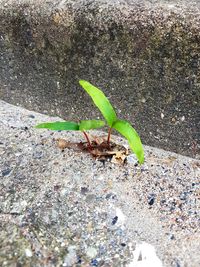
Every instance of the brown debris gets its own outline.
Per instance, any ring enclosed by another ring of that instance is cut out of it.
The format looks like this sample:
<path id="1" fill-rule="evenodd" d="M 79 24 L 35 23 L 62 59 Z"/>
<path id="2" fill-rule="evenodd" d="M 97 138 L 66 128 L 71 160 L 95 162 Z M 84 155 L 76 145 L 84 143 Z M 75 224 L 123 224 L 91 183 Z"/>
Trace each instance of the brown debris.
<path id="1" fill-rule="evenodd" d="M 78 150 L 80 149 L 79 144 L 80 143 L 74 143 L 66 141 L 65 139 L 59 138 L 60 139 L 56 139 L 57 145 L 57 147 L 61 149 L 62 150 L 64 150 L 66 148 L 75 149 L 73 150 Z"/>
<path id="2" fill-rule="evenodd" d="M 69 142 L 64 139 L 57 139 L 57 145 L 60 149 L 64 150 L 65 148 L 69 148 L 75 150 L 79 150 L 83 152 L 89 153 L 95 158 L 99 160 L 109 160 L 114 163 L 121 164 L 125 163 L 126 157 L 131 153 L 128 149 L 121 145 L 115 144 L 117 143 L 111 142 L 110 142 L 109 146 L 108 144 L 104 137 L 98 137 L 92 136 L 93 140 L 90 147 L 87 142 L 83 142 L 75 143 Z"/>

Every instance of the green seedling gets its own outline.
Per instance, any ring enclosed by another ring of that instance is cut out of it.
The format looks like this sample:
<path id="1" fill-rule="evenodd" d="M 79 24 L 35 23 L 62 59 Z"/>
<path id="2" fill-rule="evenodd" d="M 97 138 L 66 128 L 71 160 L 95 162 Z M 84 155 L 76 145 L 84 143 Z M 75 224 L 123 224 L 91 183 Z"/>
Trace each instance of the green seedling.
<path id="1" fill-rule="evenodd" d="M 49 123 L 42 123 L 35 126 L 35 128 L 43 128 L 53 130 L 57 130 L 78 131 L 82 131 L 88 143 L 89 148 L 91 148 L 91 143 L 87 134 L 85 131 L 93 129 L 95 129 L 103 127 L 105 124 L 105 122 L 101 120 L 83 120 L 79 122 L 81 123 L 77 123 L 69 121 L 60 122 L 60 121 Z"/>
<path id="2" fill-rule="evenodd" d="M 144 152 L 142 144 L 139 136 L 135 129 L 132 127 L 130 123 L 124 120 L 119 120 L 114 109 L 109 101 L 102 91 L 88 82 L 84 80 L 80 80 L 79 82 L 80 84 L 83 88 L 91 97 L 94 103 L 98 108 L 106 120 L 109 127 L 107 142 L 108 146 L 110 145 L 110 138 L 112 129 L 116 130 L 128 140 L 129 145 L 131 149 L 135 154 L 138 159 L 138 160 L 141 165 L 144 161 Z"/>
<path id="3" fill-rule="evenodd" d="M 88 82 L 84 80 L 80 80 L 79 83 L 90 96 L 95 104 L 98 108 L 102 114 L 106 121 L 109 127 L 107 140 L 107 144 L 108 150 L 110 147 L 110 140 L 112 128 L 116 130 L 128 140 L 129 145 L 131 149 L 135 154 L 140 164 L 144 163 L 144 152 L 142 144 L 139 136 L 135 129 L 131 125 L 130 123 L 124 120 L 119 120 L 114 109 L 109 101 L 102 91 Z M 36 128 L 44 128 L 52 130 L 65 130 L 82 131 L 88 143 L 88 147 L 92 150 L 93 148 L 86 131 L 89 130 L 103 127 L 105 124 L 105 122 L 101 120 L 83 120 L 78 123 L 68 121 L 60 122 L 46 123 L 42 123 L 36 126 Z"/>

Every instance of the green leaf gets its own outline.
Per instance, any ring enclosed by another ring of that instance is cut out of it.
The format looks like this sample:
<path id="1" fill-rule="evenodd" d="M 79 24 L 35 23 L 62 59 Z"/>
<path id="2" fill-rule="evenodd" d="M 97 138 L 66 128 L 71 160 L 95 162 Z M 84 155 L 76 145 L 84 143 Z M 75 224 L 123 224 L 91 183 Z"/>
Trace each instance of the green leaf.
<path id="1" fill-rule="evenodd" d="M 112 106 L 107 98 L 101 90 L 94 86 L 90 83 L 84 80 L 80 80 L 79 83 L 84 89 L 91 97 L 94 103 L 99 109 L 110 127 L 112 127 L 113 123 L 117 120 L 117 116 Z"/>
<path id="2" fill-rule="evenodd" d="M 35 126 L 35 128 L 44 128 L 52 130 L 79 130 L 79 125 L 76 123 L 68 121 L 63 122 L 57 121 L 59 122 L 46 123 L 42 123 Z"/>
<path id="3" fill-rule="evenodd" d="M 140 164 L 142 164 L 144 161 L 144 152 L 142 144 L 140 138 L 138 134 L 132 126 L 126 121 L 122 120 L 118 120 L 113 124 L 112 128 L 116 129 L 119 133 L 123 135 L 128 141 L 129 145 L 131 149 L 136 155 Z"/>
<path id="4" fill-rule="evenodd" d="M 87 130 L 94 129 L 103 127 L 105 124 L 105 122 L 101 120 L 82 120 L 81 122 L 80 120 L 79 129 L 80 130 L 82 131 Z"/>

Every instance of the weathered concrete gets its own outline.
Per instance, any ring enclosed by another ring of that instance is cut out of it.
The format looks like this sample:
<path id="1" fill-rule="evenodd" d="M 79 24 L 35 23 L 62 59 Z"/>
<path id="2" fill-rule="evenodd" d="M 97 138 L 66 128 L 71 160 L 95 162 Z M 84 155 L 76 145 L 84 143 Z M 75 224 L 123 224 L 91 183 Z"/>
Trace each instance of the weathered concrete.
<path id="1" fill-rule="evenodd" d="M 144 241 L 155 247 L 157 256 L 162 261 L 163 267 L 196 267 L 200 265 L 200 256 L 199 252 L 200 242 L 199 212 L 200 208 L 199 191 L 200 161 L 161 150 L 145 147 L 145 164 L 140 167 L 129 163 L 123 166 L 105 162 L 95 161 L 90 155 L 68 149 L 63 152 L 56 146 L 55 138 L 65 138 L 69 141 L 76 142 L 82 139 L 81 133 L 54 132 L 32 128 L 37 123 L 57 119 L 23 109 L 0 101 L 0 249 L 0 266 L 9 267 L 23 266 L 46 267 L 72 266 L 135 267 L 161 267 L 157 260 L 152 263 L 154 257 L 150 252 L 150 247 L 146 253 L 152 255 L 145 260 L 145 250 L 136 256 L 135 244 Z M 114 136 L 112 140 L 121 143 L 125 142 Z M 95 134 L 102 135 L 101 131 Z"/>
<path id="2" fill-rule="evenodd" d="M 0 0 L 0 69 L 0 95 L 2 99 L 43 113 L 56 114 L 68 119 L 95 117 L 98 113 L 89 102 L 88 97 L 78 85 L 79 78 L 91 81 L 105 91 L 118 110 L 122 117 L 128 118 L 136 127 L 145 143 L 184 154 L 194 156 L 198 153 L 198 118 L 200 87 L 200 1 L 136 1 L 132 0 L 80 1 L 58 1 L 52 0 L 46 1 L 32 0 L 8 1 Z"/>

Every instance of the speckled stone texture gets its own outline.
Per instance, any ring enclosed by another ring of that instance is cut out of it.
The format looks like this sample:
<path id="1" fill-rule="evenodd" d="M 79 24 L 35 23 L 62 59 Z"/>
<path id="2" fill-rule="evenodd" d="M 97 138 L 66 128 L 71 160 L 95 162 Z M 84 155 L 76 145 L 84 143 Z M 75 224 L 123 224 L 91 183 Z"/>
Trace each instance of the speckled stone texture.
<path id="1" fill-rule="evenodd" d="M 45 113 L 57 115 L 67 119 L 90 118 L 98 116 L 97 110 L 92 107 L 87 96 L 78 85 L 78 79 L 85 79 L 100 87 L 109 97 L 121 116 L 129 119 L 138 130 L 144 143 L 180 153 L 194 157 L 198 155 L 199 148 L 198 143 L 199 110 L 200 80 L 200 1 L 171 1 L 101 0 L 85 1 L 77 0 L 55 1 L 28 0 L 10 1 L 0 0 L 0 97 L 8 102 L 21 105 L 27 108 Z"/>
<path id="2" fill-rule="evenodd" d="M 117 165 L 107 161 L 103 163 L 95 160 L 88 154 L 68 149 L 61 151 L 56 145 L 55 138 L 64 138 L 68 141 L 75 142 L 83 140 L 80 133 L 66 132 L 54 132 L 46 130 L 36 129 L 33 126 L 40 122 L 60 120 L 30 111 L 0 101 L 0 248 L 0 266 L 5 267 L 27 266 L 42 267 L 46 266 L 55 267 L 63 266 L 90 267 L 94 266 L 113 267 L 154 267 L 159 265 L 145 263 L 145 258 L 142 252 L 138 257 L 134 257 L 135 245 L 143 241 L 155 247 L 157 256 L 162 261 L 163 267 L 195 267 L 200 266 L 200 235 L 199 214 L 200 206 L 199 193 L 200 161 L 173 153 L 145 146 L 145 163 L 141 167 L 130 162 L 125 165 Z M 123 139 L 113 136 L 111 140 L 121 144 L 125 144 Z M 93 132 L 99 136 L 103 132 Z"/>

